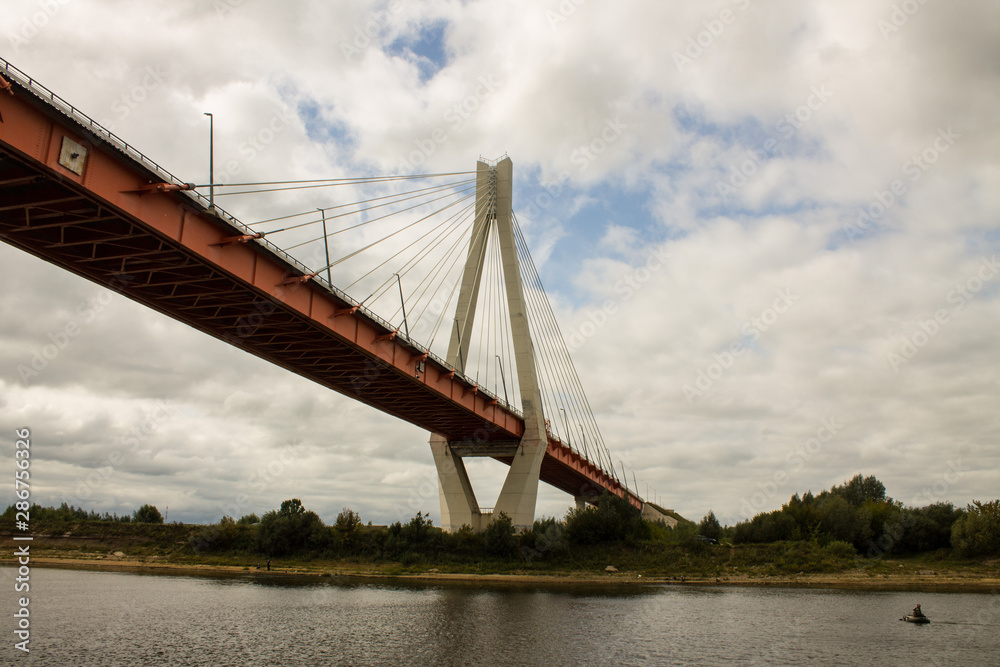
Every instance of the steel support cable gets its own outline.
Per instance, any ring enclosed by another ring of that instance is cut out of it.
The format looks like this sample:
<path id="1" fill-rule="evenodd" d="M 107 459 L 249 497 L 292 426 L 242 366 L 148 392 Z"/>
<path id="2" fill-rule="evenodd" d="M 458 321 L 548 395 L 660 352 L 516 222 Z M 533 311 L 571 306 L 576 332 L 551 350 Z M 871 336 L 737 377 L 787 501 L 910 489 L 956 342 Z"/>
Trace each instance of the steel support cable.
<path id="1" fill-rule="evenodd" d="M 551 351 L 560 362 L 556 365 L 561 369 L 561 385 L 569 390 L 568 397 L 572 399 L 567 416 L 572 413 L 578 428 L 584 439 L 584 447 L 589 450 L 586 441 L 588 433 L 597 456 L 600 466 L 611 474 L 619 483 L 612 458 L 598 427 L 592 411 L 569 355 L 550 304 L 546 299 L 531 258 L 528 261 L 535 272 L 535 280 L 539 289 L 539 298 L 548 314 L 542 317 L 553 333 L 553 338 L 556 343 Z"/>
<path id="2" fill-rule="evenodd" d="M 503 289 L 498 300 L 499 309 L 498 320 L 499 339 L 497 349 L 500 367 L 500 380 L 503 386 L 506 401 L 509 403 L 509 394 L 507 390 L 506 379 L 508 374 L 513 375 L 516 370 L 516 363 L 511 365 L 510 361 L 515 358 L 510 350 L 510 344 L 512 335 L 509 311 L 509 296 L 506 289 L 506 283 L 507 277 L 502 265 L 502 257 L 500 257 L 502 278 Z M 504 371 L 504 359 L 507 359 L 507 372 Z"/>
<path id="3" fill-rule="evenodd" d="M 449 223 L 461 225 L 461 220 L 458 224 L 454 222 L 455 218 L 470 209 L 472 205 L 468 205 L 456 214 L 445 219 L 444 221 L 423 234 L 419 237 L 411 244 L 401 249 L 388 258 L 348 285 L 345 290 L 350 289 L 358 283 L 368 277 L 373 273 L 383 267 L 383 266 L 411 248 L 417 243 Z"/>
<path id="4" fill-rule="evenodd" d="M 416 286 L 412 288 L 410 296 L 415 299 L 414 303 L 422 302 L 428 291 L 444 267 L 448 262 L 455 249 L 464 239 L 464 234 L 458 234 L 453 242 L 446 248 L 444 253 L 437 261 L 433 267 Z M 455 220 L 447 229 L 440 233 L 430 246 L 426 250 L 424 256 L 428 255 L 457 231 L 462 231 L 469 217 L 471 207 L 467 207 L 462 217 Z M 426 304 L 416 318 L 415 323 L 421 319 L 426 309 Z M 436 295 L 436 291 L 431 296 L 432 300 Z"/>
<path id="5" fill-rule="evenodd" d="M 407 261 L 401 268 L 401 275 L 407 275 L 412 270 L 416 268 L 420 258 L 414 257 Z M 449 217 L 453 218 L 462 213 L 470 210 L 474 205 L 474 203 L 466 206 L 457 214 Z"/>
<path id="6" fill-rule="evenodd" d="M 494 249 L 491 259 L 494 286 L 491 297 L 488 321 L 488 346 L 486 358 L 486 364 L 489 371 L 486 377 L 493 376 L 494 395 L 497 395 L 499 373 L 497 369 L 496 357 L 499 349 L 499 329 L 502 325 L 500 304 L 506 294 L 502 265 L 498 226 L 494 224 L 493 243 Z"/>
<path id="7" fill-rule="evenodd" d="M 536 349 L 537 363 L 545 377 L 546 387 L 543 397 L 547 405 L 547 411 L 550 417 L 550 423 L 557 438 L 562 441 L 561 433 L 564 429 L 556 428 L 562 420 L 559 413 L 561 409 L 565 409 L 564 392 L 560 391 L 555 372 L 552 366 L 551 355 L 547 353 L 546 348 L 540 344 Z M 579 452 L 579 441 L 575 447 L 572 439 L 567 438 L 565 444 L 575 451 Z M 589 460 L 589 454 L 584 447 L 584 456 Z"/>
<path id="8" fill-rule="evenodd" d="M 540 380 L 539 384 L 542 391 L 543 412 L 552 428 L 558 421 L 558 405 L 556 401 L 550 365 L 541 345 L 541 340 L 537 344 L 533 344 L 536 370 Z M 535 327 L 531 327 L 533 334 L 537 334 Z M 571 442 L 566 442 L 569 447 L 573 449 Z"/>
<path id="9" fill-rule="evenodd" d="M 494 216 L 492 213 L 495 209 L 495 189 L 488 187 L 484 197 L 484 213 L 482 263 L 478 268 L 480 272 L 479 281 L 480 285 L 476 298 L 476 302 L 471 305 L 475 313 L 479 313 L 479 318 L 474 315 L 473 328 L 478 320 L 479 341 L 475 351 L 477 384 L 482 363 L 483 341 L 483 333 L 485 329 L 483 318 L 488 315 L 488 307 L 487 296 L 490 284 L 489 271 L 489 255 L 491 248 L 492 233 Z M 473 351 L 470 340 L 470 353 Z"/>
<path id="10" fill-rule="evenodd" d="M 490 291 L 492 287 L 491 276 L 491 261 L 490 253 L 496 246 L 491 242 L 493 238 L 492 229 L 494 225 L 489 223 L 490 232 L 487 236 L 483 269 L 484 274 L 483 279 L 486 289 L 481 291 L 478 298 L 480 308 L 476 308 L 479 312 L 486 311 L 482 314 L 488 322 L 491 308 L 489 301 Z M 479 342 L 476 359 L 477 361 L 477 384 L 479 377 L 479 372 L 482 366 L 482 357 L 484 348 L 483 341 L 484 334 L 488 328 L 488 324 L 480 316 L 479 337 Z"/>
<path id="11" fill-rule="evenodd" d="M 492 232 L 486 246 L 483 268 L 483 287 L 480 294 L 480 308 L 477 309 L 479 326 L 480 342 L 477 352 L 477 383 L 479 379 L 479 374 L 483 368 L 483 357 L 488 345 L 489 322 L 492 308 L 491 295 L 493 285 L 492 266 L 492 254 L 494 247 L 492 243 Z"/>
<path id="12" fill-rule="evenodd" d="M 448 194 L 395 211 L 345 228 L 328 233 L 325 238 L 327 238 L 368 225 L 372 223 L 392 217 L 432 203 L 438 201 L 467 192 L 470 188 L 467 189 L 450 192 Z M 285 248 L 286 251 L 324 239 L 323 235 L 315 238 Z M 321 222 L 322 218 L 304 223 L 302 223 L 285 229 L 293 229 Z M 474 194 L 470 194 L 465 196 L 456 203 L 464 201 L 474 196 Z M 435 214 L 441 211 L 435 211 L 431 216 Z M 349 214 L 354 214 L 359 212 L 352 212 Z M 426 220 L 428 216 L 420 220 Z M 269 232 L 270 235 L 275 232 Z"/>
<path id="13" fill-rule="evenodd" d="M 537 287 L 538 300 L 544 306 L 540 324 L 545 324 L 555 342 L 552 351 L 560 362 L 559 366 L 565 375 L 569 369 L 575 377 L 575 369 L 570 358 L 550 304 L 544 295 L 544 290 L 532 259 L 527 251 L 527 245 L 519 229 L 522 250 L 527 255 L 526 264 L 529 273 L 533 272 L 533 276 L 529 276 L 529 281 Z M 597 425 L 577 376 L 575 381 L 563 374 L 566 387 L 572 396 L 589 414 L 580 415 L 579 410 L 574 409 L 578 420 L 578 426 L 583 434 L 587 429 L 583 427 L 592 423 Z M 599 445 L 603 444 L 603 440 L 598 433 L 592 431 L 590 435 Z"/>
<path id="14" fill-rule="evenodd" d="M 435 325 L 432 337 L 432 344 L 440 330 L 445 314 L 448 310 L 452 299 L 460 292 L 461 286 L 461 281 L 464 276 L 464 271 L 460 271 L 459 279 L 438 319 Z M 449 270 L 449 274 L 454 268 L 454 267 L 463 256 L 467 257 L 468 253 L 474 245 L 476 241 L 474 233 L 470 234 L 464 245 L 453 261 L 453 265 Z M 489 220 L 488 206 L 482 209 L 482 219 Z M 473 232 L 481 218 L 477 215 L 473 223 L 472 228 Z M 482 230 L 484 236 L 488 231 L 489 225 L 483 223 Z"/>
<path id="15" fill-rule="evenodd" d="M 214 188 L 227 187 L 253 187 L 267 185 L 287 185 L 288 187 L 271 188 L 233 192 L 227 192 L 217 193 L 216 196 L 232 196 L 246 194 L 256 194 L 281 191 L 341 186 L 342 185 L 361 185 L 365 184 L 438 177 L 475 174 L 477 172 L 453 172 L 440 174 L 407 176 L 328 179 L 319 179 L 288 181 L 277 181 L 253 183 L 214 184 Z M 209 187 L 213 184 L 201 184 L 194 187 L 198 188 Z"/>
<path id="16" fill-rule="evenodd" d="M 564 421 L 559 418 L 559 409 L 566 411 L 566 422 L 564 426 L 568 436 L 572 436 L 569 420 L 571 415 L 579 419 L 574 403 L 566 400 L 567 397 L 574 398 L 559 387 L 565 387 L 566 382 L 560 378 L 560 373 L 554 356 L 550 353 L 548 339 L 551 335 L 543 323 L 533 285 L 529 289 L 531 295 L 526 299 L 529 309 L 529 320 L 532 315 L 536 325 L 534 329 L 538 335 L 538 343 L 535 356 L 544 372 L 548 388 L 547 397 L 551 406 L 556 408 L 552 413 L 553 423 Z M 578 440 L 577 444 L 582 445 L 585 457 L 591 461 L 591 455 L 584 439 L 582 443 Z M 579 451 L 579 447 L 573 448 L 573 437 L 568 437 L 566 443 L 572 449 Z"/>
<path id="17" fill-rule="evenodd" d="M 531 319 L 535 322 L 533 339 L 538 339 L 535 348 L 535 357 L 538 361 L 551 396 L 550 405 L 554 403 L 556 407 L 566 411 L 566 421 L 572 415 L 578 419 L 574 405 L 564 400 L 567 395 L 565 391 L 559 391 L 558 386 L 567 384 L 558 379 L 560 374 L 555 366 L 555 360 L 548 350 L 549 346 L 547 340 L 551 334 L 541 313 L 541 309 L 537 302 L 538 296 L 535 286 L 529 278 L 527 268 L 525 268 L 521 277 L 523 283 L 526 283 L 526 307 L 530 325 Z M 554 421 L 562 421 L 556 411 L 552 413 Z M 568 438 L 566 444 L 572 448 L 572 438 Z M 570 423 L 565 423 L 571 437 L 573 429 L 569 429 Z"/>
<path id="18" fill-rule="evenodd" d="M 508 296 L 506 282 L 506 274 L 503 268 L 501 255 L 500 259 L 501 289 L 497 303 L 498 312 L 497 317 L 497 329 L 498 337 L 496 351 L 496 356 L 500 365 L 499 379 L 503 389 L 509 401 L 509 393 L 507 393 L 506 378 L 510 368 L 507 352 L 508 332 L 510 325 L 508 306 Z M 504 370 L 504 359 L 508 361 L 508 371 Z"/>
<path id="19" fill-rule="evenodd" d="M 459 172 L 448 172 L 432 174 L 398 175 L 385 175 L 362 177 L 351 177 L 299 180 L 234 183 L 227 184 L 215 183 L 215 187 L 247 187 L 261 185 L 273 185 L 313 183 L 339 182 L 362 183 L 430 178 L 460 175 L 476 175 L 477 171 L 463 171 Z M 194 187 L 207 187 L 211 184 L 201 184 Z"/>
<path id="20" fill-rule="evenodd" d="M 513 335 L 509 302 L 505 300 L 504 305 L 505 314 L 504 319 L 506 326 L 507 336 L 506 355 L 509 369 L 508 374 L 511 379 L 511 393 L 516 399 L 519 406 L 521 405 L 520 396 L 520 388 L 516 365 L 516 357 L 514 352 Z"/>
<path id="21" fill-rule="evenodd" d="M 493 336 L 497 313 L 494 305 L 506 291 L 503 284 L 502 263 L 499 256 L 501 252 L 500 246 L 499 223 L 493 223 L 490 228 L 490 244 L 492 251 L 488 258 L 491 275 L 490 291 L 488 295 L 487 317 L 484 323 L 487 333 L 486 365 L 488 379 L 491 369 L 495 378 L 496 374 L 493 348 L 490 347 Z M 497 197 L 498 193 L 495 180 L 491 180 L 492 194 L 489 201 L 489 206 L 492 220 L 497 220 Z"/>
<path id="22" fill-rule="evenodd" d="M 538 355 L 547 368 L 553 395 L 560 397 L 556 399 L 562 409 L 567 411 L 566 420 L 572 415 L 579 421 L 582 417 L 574 402 L 567 402 L 566 398 L 575 398 L 572 391 L 572 386 L 563 377 L 560 361 L 551 351 L 552 327 L 544 313 L 544 309 L 539 303 L 543 293 L 536 281 L 532 279 L 528 263 L 531 259 L 525 259 L 522 279 L 527 286 L 527 302 L 534 319 L 538 342 Z M 569 431 L 568 435 L 572 436 L 571 424 L 566 424 Z M 519 243 L 523 252 L 523 244 Z"/>
<path id="23" fill-rule="evenodd" d="M 569 370 L 570 390 L 575 386 L 576 390 L 572 394 L 589 416 L 589 419 L 580 419 L 579 411 L 574 409 L 581 432 L 585 432 L 584 425 L 592 426 L 591 436 L 595 441 L 596 450 L 600 455 L 602 448 L 611 466 L 610 471 L 613 477 L 617 480 L 610 454 L 597 425 L 588 401 L 566 347 L 550 304 L 544 296 L 541 299 L 548 316 L 543 319 L 548 321 L 555 332 L 557 344 L 555 348 L 557 353 L 561 352 L 566 361 L 562 365 Z M 531 280 L 539 289 L 540 294 L 544 295 L 544 289 L 542 285 L 532 258 L 527 250 L 527 245 L 520 227 L 515 218 L 514 223 L 516 235 L 521 241 L 521 246 L 526 257 L 526 264 L 531 275 Z M 601 463 L 602 469 L 605 464 Z"/>
<path id="24" fill-rule="evenodd" d="M 317 210 L 328 211 L 350 206 L 354 206 L 392 197 L 398 198 L 372 206 L 325 217 L 326 222 L 340 218 L 358 214 L 431 194 L 446 191 L 465 192 L 475 187 L 473 179 L 456 183 L 450 183 L 443 186 L 436 186 L 415 191 L 393 194 L 366 200 L 328 207 L 317 207 L 303 212 L 253 223 L 247 226 L 252 226 L 305 215 L 315 214 Z M 273 230 L 266 230 L 264 234 L 271 234 L 324 221 L 324 216 L 321 213 L 321 217 L 289 227 Z M 411 195 L 405 197 L 401 195 Z"/>
<path id="25" fill-rule="evenodd" d="M 444 319 L 445 314 L 449 311 L 450 304 L 459 290 L 458 284 L 450 292 L 447 300 L 438 316 L 432 331 L 431 338 L 428 348 L 432 348 L 439 332 Z M 445 275 L 445 279 L 453 271 L 458 262 L 466 252 L 471 241 L 472 235 L 470 234 L 469 238 L 461 247 L 452 262 L 452 265 Z"/>
<path id="26" fill-rule="evenodd" d="M 475 182 L 475 179 L 469 179 L 441 185 L 430 186 L 426 188 L 398 193 L 394 193 L 369 199 L 332 206 L 324 207 L 316 207 L 301 212 L 280 216 L 251 223 L 247 223 L 246 226 L 251 227 L 262 224 L 299 217 L 312 214 L 319 208 L 325 211 L 333 210 L 337 209 L 399 196 L 405 194 L 425 193 L 447 189 L 459 185 L 464 185 L 470 183 Z M 328 220 L 333 219 L 331 216 Z"/>
<path id="27" fill-rule="evenodd" d="M 533 286 L 529 283 L 522 289 L 525 293 L 525 303 L 532 335 L 533 347 L 536 370 L 539 376 L 543 402 L 543 414 L 548 413 L 550 427 L 562 421 L 559 416 L 559 407 L 565 408 L 565 403 L 561 399 L 562 392 L 558 391 L 557 375 L 552 366 L 551 355 L 547 354 L 547 333 L 542 327 L 537 314 L 534 318 L 530 315 L 537 311 L 536 296 Z M 573 446 L 572 439 L 568 439 L 566 445 L 577 451 Z M 519 277 L 524 284 L 525 275 Z M 531 324 L 531 319 L 535 319 L 535 326 Z"/>
<path id="28" fill-rule="evenodd" d="M 499 345 L 499 329 L 502 325 L 501 316 L 502 312 L 500 303 L 503 299 L 504 288 L 503 281 L 502 266 L 499 266 L 498 257 L 498 252 L 493 256 L 494 270 L 497 277 L 497 290 L 491 306 L 491 315 L 490 334 L 492 338 L 491 346 L 487 358 L 487 363 L 493 374 L 493 394 L 498 396 L 498 384 L 499 374 L 497 370 L 497 364 L 495 360 L 498 355 Z"/>
<path id="29" fill-rule="evenodd" d="M 460 270 L 460 276 L 455 288 L 453 288 L 445 305 L 438 317 L 435 323 L 431 338 L 431 345 L 432 347 L 440 330 L 446 313 L 449 312 L 450 304 L 461 289 L 461 282 L 463 274 Z M 462 257 L 467 255 L 474 243 L 474 231 L 476 228 L 476 222 L 479 220 L 478 215 L 474 220 L 470 233 L 466 241 L 454 258 L 446 276 L 451 274 L 458 262 Z M 486 227 L 484 224 L 484 234 Z M 484 211 L 484 218 L 486 214 Z"/>
<path id="30" fill-rule="evenodd" d="M 451 203 L 444 207 L 427 215 L 422 217 L 415 221 L 398 229 L 390 234 L 342 257 L 324 267 L 319 270 L 323 271 L 350 259 L 382 242 L 399 234 L 454 206 L 460 204 L 475 195 L 468 195 L 460 199 Z"/>
<path id="31" fill-rule="evenodd" d="M 452 257 L 457 249 L 465 240 L 465 234 L 459 234 L 435 267 L 433 274 L 429 273 L 425 279 L 426 285 L 423 290 L 416 298 L 416 303 L 424 303 L 414 322 L 415 326 L 420 323 L 432 303 L 438 299 L 439 293 L 446 283 L 450 269 L 453 264 Z M 447 233 L 449 237 L 455 230 L 461 229 L 467 217 Z M 441 281 L 428 297 L 427 293 L 441 275 Z M 450 265 L 448 271 L 444 271 L 445 265 Z"/>
<path id="32" fill-rule="evenodd" d="M 477 218 L 474 219 L 467 239 L 464 234 L 460 235 L 455 244 L 446 256 L 450 256 L 454 250 L 458 249 L 458 242 L 465 241 L 460 252 L 451 261 L 451 265 L 445 273 L 442 279 L 442 283 L 435 292 L 435 298 L 437 293 L 446 282 L 448 277 L 454 269 L 454 267 L 458 260 L 464 253 L 463 251 L 471 245 L 473 241 L 473 232 L 476 228 L 476 224 Z M 439 321 L 435 326 L 435 334 L 441 318 L 443 316 L 443 311 L 439 316 Z M 451 296 L 448 300 L 448 304 L 450 304 Z M 460 279 L 457 284 L 460 286 Z M 453 288 L 453 291 L 458 288 Z"/>
<path id="33" fill-rule="evenodd" d="M 448 228 L 442 231 L 416 254 L 406 262 L 400 270 L 396 271 L 401 277 L 406 275 L 413 268 L 426 258 L 447 238 L 464 227 L 468 215 L 471 211 L 471 204 L 448 218 L 445 222 L 451 223 Z M 418 284 L 410 289 L 408 296 L 412 303 L 419 303 L 429 284 L 430 275 L 436 275 L 450 253 L 450 251 L 436 261 L 433 267 L 431 267 Z M 452 244 L 452 249 L 461 240 L 463 235 L 459 235 L 456 242 Z M 418 297 L 415 293 L 423 287 L 423 291 Z M 393 315 L 393 319 L 400 311 L 402 306 Z"/>
<path id="34" fill-rule="evenodd" d="M 372 247 L 404 231 L 408 228 L 420 223 L 464 201 L 473 197 L 473 195 L 468 195 L 461 199 L 448 205 L 441 209 L 428 214 L 422 218 L 402 228 L 397 230 L 388 236 L 377 240 L 364 247 L 345 256 L 330 264 L 331 267 L 346 261 Z M 391 285 L 391 280 L 387 280 L 360 303 L 364 303 L 373 297 L 372 303 L 381 299 Z M 327 267 L 322 267 L 321 271 L 325 271 Z M 405 271 L 400 275 L 405 275 Z"/>

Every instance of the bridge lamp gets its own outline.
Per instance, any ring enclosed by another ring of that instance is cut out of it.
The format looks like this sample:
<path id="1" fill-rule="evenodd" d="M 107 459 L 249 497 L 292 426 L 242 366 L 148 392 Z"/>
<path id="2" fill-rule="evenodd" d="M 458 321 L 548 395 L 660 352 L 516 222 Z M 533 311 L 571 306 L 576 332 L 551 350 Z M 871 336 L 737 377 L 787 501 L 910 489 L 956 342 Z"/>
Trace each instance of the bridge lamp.
<path id="1" fill-rule="evenodd" d="M 214 209 L 214 117 L 212 113 L 207 112 L 203 113 L 210 118 L 210 207 Z"/>

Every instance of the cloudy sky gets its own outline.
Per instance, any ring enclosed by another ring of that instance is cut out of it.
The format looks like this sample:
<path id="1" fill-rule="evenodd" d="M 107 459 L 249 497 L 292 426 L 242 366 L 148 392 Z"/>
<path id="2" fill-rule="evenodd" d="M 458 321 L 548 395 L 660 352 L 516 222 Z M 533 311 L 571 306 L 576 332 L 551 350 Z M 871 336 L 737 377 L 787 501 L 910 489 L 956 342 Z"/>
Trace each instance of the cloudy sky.
<path id="1" fill-rule="evenodd" d="M 1000 167 L 1000 38 L 1000 6 L 993 2 L 724 0 L 700 2 L 493 1 L 349 2 L 178 1 L 167 3 L 8 0 L 0 20 L 0 54 L 185 180 L 207 182 L 207 110 L 215 114 L 216 168 L 222 180 L 260 180 L 472 170 L 478 157 L 512 157 L 515 207 L 609 448 L 639 478 L 639 490 L 695 520 L 712 508 L 726 524 L 781 505 L 795 491 L 820 491 L 860 473 L 876 475 L 905 504 L 996 498 L 1000 492 L 1000 296 Z M 5 245 L 0 245 L 0 424 L 11 441 L 14 427 L 32 428 L 34 499 L 126 514 L 147 501 L 180 521 L 214 521 L 224 514 L 262 513 L 295 496 L 330 523 L 345 505 L 378 524 L 407 518 L 420 509 L 440 518 L 427 433 L 288 373 Z M 477 460 L 471 470 L 483 505 L 493 504 L 505 467 Z M 73 323 L 81 329 L 36 375 L 18 372 Z M 561 516 L 572 499 L 545 487 L 536 513 Z"/>

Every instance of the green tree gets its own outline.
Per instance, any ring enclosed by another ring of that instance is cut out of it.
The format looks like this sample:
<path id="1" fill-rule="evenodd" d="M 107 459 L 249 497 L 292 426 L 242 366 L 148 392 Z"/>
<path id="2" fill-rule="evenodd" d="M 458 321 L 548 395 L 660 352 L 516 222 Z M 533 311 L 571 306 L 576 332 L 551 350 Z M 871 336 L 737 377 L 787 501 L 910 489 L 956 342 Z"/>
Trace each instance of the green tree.
<path id="1" fill-rule="evenodd" d="M 356 541 L 357 534 L 361 521 L 360 517 L 357 512 L 345 507 L 338 515 L 335 524 L 335 528 L 343 544 L 348 547 L 353 546 Z"/>
<path id="2" fill-rule="evenodd" d="M 722 537 L 722 529 L 721 525 L 711 509 L 706 516 L 702 520 L 699 524 L 698 529 L 699 534 L 705 537 L 718 540 Z"/>
<path id="3" fill-rule="evenodd" d="M 873 476 L 864 477 L 859 473 L 850 480 L 841 486 L 836 486 L 831 489 L 831 493 L 840 495 L 851 504 L 857 507 L 862 505 L 867 501 L 880 502 L 888 500 L 884 484 Z"/>
<path id="4" fill-rule="evenodd" d="M 319 551 L 329 546 L 330 540 L 329 531 L 315 512 L 307 511 L 299 499 L 291 499 L 282 502 L 280 510 L 267 512 L 262 518 L 257 532 L 256 541 L 258 550 L 270 556 L 282 556 L 309 551 Z"/>
<path id="5" fill-rule="evenodd" d="M 299 517 L 305 514 L 306 511 L 299 499 L 293 498 L 282 502 L 279 510 L 278 511 L 279 516 L 287 518 L 292 518 Z"/>
<path id="6" fill-rule="evenodd" d="M 598 500 L 597 507 L 586 507 L 582 509 L 571 509 L 566 518 L 566 534 L 569 541 L 578 544 L 594 544 L 619 541 L 630 542 L 648 539 L 650 534 L 649 526 L 641 517 L 641 512 L 627 500 L 618 496 L 605 492 Z"/>
<path id="7" fill-rule="evenodd" d="M 959 555 L 966 557 L 989 556 L 1000 555 L 1000 499 L 984 503 L 974 500 L 972 504 L 967 506 L 965 515 L 954 523 L 952 530 L 952 545 Z"/>
<path id="8" fill-rule="evenodd" d="M 856 516 L 856 509 L 842 495 L 826 495 L 816 502 L 816 510 L 820 520 L 818 524 L 825 537 L 820 542 L 824 544 L 829 540 L 848 542 L 853 544 L 858 537 L 858 522 Z M 801 527 L 809 531 L 809 527 Z"/>
<path id="9" fill-rule="evenodd" d="M 137 523 L 147 523 L 162 524 L 164 521 L 162 516 L 156 507 L 148 504 L 147 503 L 134 512 L 133 521 Z"/>
<path id="10" fill-rule="evenodd" d="M 515 528 L 510 517 L 504 512 L 500 512 L 489 524 L 484 532 L 484 548 L 487 555 L 505 559 L 517 556 L 518 552 L 518 543 L 515 533 Z"/>
<path id="11" fill-rule="evenodd" d="M 351 509 L 345 507 L 338 515 L 335 524 L 336 529 L 343 534 L 350 534 L 354 532 L 361 523 L 360 515 Z"/>
<path id="12" fill-rule="evenodd" d="M 963 511 L 954 507 L 951 503 L 939 502 L 925 507 L 904 509 L 901 515 L 901 521 L 904 531 L 894 550 L 899 553 L 916 553 L 927 552 L 949 547 L 951 543 L 951 536 L 954 523 L 964 515 Z"/>
<path id="13" fill-rule="evenodd" d="M 797 540 L 801 538 L 801 533 L 798 525 L 793 517 L 781 510 L 775 510 L 771 512 L 758 514 L 750 520 L 739 523 L 733 528 L 733 542 L 737 544 L 742 543 L 767 543 L 781 541 Z"/>

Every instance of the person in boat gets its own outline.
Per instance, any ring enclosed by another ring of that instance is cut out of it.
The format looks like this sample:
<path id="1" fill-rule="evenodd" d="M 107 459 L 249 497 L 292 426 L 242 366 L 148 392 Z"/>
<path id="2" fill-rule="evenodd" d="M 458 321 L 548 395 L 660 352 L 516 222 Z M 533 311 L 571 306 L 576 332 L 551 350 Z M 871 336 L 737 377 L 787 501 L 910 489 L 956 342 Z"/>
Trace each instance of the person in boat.
<path id="1" fill-rule="evenodd" d="M 919 603 L 914 609 L 911 615 L 915 617 L 923 617 L 924 615 L 921 610 L 921 606 Z"/>

